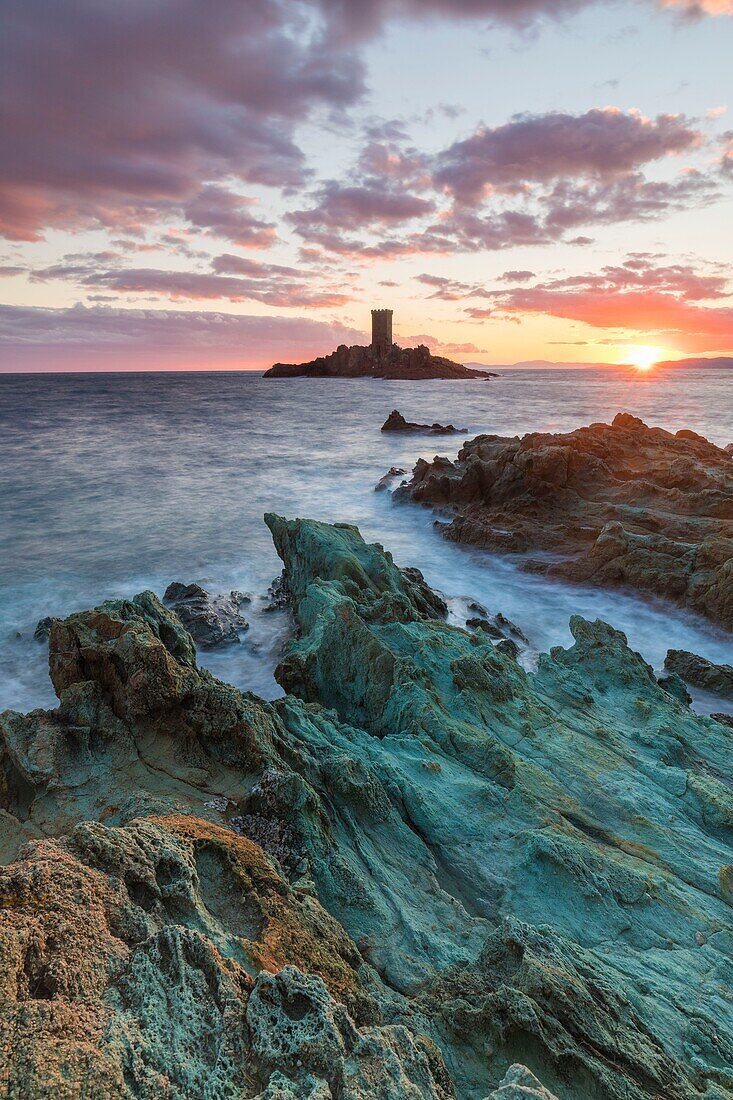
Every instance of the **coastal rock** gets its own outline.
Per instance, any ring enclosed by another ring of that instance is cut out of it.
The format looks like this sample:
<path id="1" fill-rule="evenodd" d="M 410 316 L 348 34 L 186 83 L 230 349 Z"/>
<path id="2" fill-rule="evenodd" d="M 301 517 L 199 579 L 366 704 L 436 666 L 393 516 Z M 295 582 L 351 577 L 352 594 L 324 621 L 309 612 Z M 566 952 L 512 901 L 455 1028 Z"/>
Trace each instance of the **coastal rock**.
<path id="1" fill-rule="evenodd" d="M 694 713 L 658 684 L 651 668 L 610 625 L 572 618 L 573 646 L 551 650 L 530 673 L 492 641 L 446 622 L 444 602 L 415 570 L 399 568 L 383 548 L 365 543 L 355 527 L 270 516 L 266 518 L 283 565 L 296 627 L 276 675 L 290 694 L 270 704 L 227 686 L 197 666 L 194 644 L 176 616 L 150 593 L 106 603 L 53 624 L 48 645 L 58 709 L 0 716 L 0 848 L 12 862 L 0 872 L 0 1058 L 7 1092 L 33 1100 L 53 1094 L 202 1100 L 219 1097 L 469 1100 L 508 1088 L 576 1100 L 733 1100 L 733 1009 L 730 995 L 733 805 L 729 728 Z"/>
<path id="2" fill-rule="evenodd" d="M 698 655 L 687 651 L 671 649 L 667 652 L 664 663 L 667 670 L 678 675 L 681 679 L 688 683 L 705 689 L 726 698 L 733 698 L 733 666 L 714 663 Z"/>
<path id="3" fill-rule="evenodd" d="M 399 467 L 391 467 L 379 480 L 375 486 L 375 491 L 385 491 L 395 478 L 406 474 L 406 470 Z"/>
<path id="4" fill-rule="evenodd" d="M 430 1060 L 426 1054 L 424 1039 L 416 1038 L 404 1026 L 358 1029 L 343 1006 L 333 1000 L 321 978 L 306 974 L 294 967 L 287 967 L 274 974 L 261 972 L 256 979 L 247 1007 L 247 1018 L 254 1051 L 261 1064 L 275 1069 L 277 1087 L 283 1088 L 282 1070 L 286 1075 L 287 1087 L 301 1085 L 302 1091 L 293 1090 L 292 1096 L 317 1095 L 342 1097 L 346 1100 L 373 1100 L 380 1097 L 407 1100 L 413 1097 L 428 1100 L 451 1100 L 451 1093 L 445 1091 L 439 1082 L 448 1076 L 439 1053 L 431 1043 Z M 434 1077 L 431 1061 L 438 1062 L 438 1080 Z"/>
<path id="5" fill-rule="evenodd" d="M 683 679 L 675 673 L 657 678 L 659 685 L 680 701 L 684 705 L 690 705 L 692 702 L 692 697 L 689 693 Z"/>
<path id="6" fill-rule="evenodd" d="M 463 444 L 455 464 L 443 458 L 417 462 L 410 482 L 396 491 L 396 497 L 434 506 L 450 520 L 442 528 L 445 537 L 499 551 L 525 554 L 540 549 L 544 558 L 524 563 L 527 569 L 571 581 L 625 587 L 665 597 L 692 609 L 733 630 L 733 471 L 728 454 L 690 430 L 673 433 L 649 426 L 629 414 L 618 414 L 611 425 L 597 423 L 566 434 L 531 433 L 519 439 L 485 434 Z"/>
<path id="7" fill-rule="evenodd" d="M 8 1094 L 32 1098 L 52 1095 L 122 1097 L 253 1095 L 258 1069 L 247 1056 L 248 1037 L 246 1019 L 253 974 L 265 967 L 281 969 L 293 957 L 315 969 L 313 979 L 346 1001 L 359 984 L 353 965 L 360 957 L 343 932 L 313 899 L 298 898 L 254 844 L 223 829 L 189 817 L 150 817 L 117 829 L 90 822 L 81 824 L 65 839 L 32 842 L 21 859 L 0 871 L 2 918 L 0 926 L 0 1046 L 4 1085 Z"/>
<path id="8" fill-rule="evenodd" d="M 381 432 L 412 432 L 438 434 L 456 434 L 465 433 L 468 429 L 456 429 L 453 424 L 443 425 L 439 423 L 425 424 L 407 421 L 398 410 L 392 410 L 381 428 Z"/>
<path id="9" fill-rule="evenodd" d="M 250 601 L 249 597 L 235 590 L 226 595 L 212 596 L 202 587 L 195 583 L 186 585 L 180 582 L 172 582 L 167 588 L 163 598 L 166 605 L 173 609 L 196 643 L 203 648 L 211 648 L 238 643 L 240 632 L 246 631 L 249 625 L 241 612 L 241 605 Z"/>
<path id="10" fill-rule="evenodd" d="M 487 1100 L 558 1100 L 555 1096 L 548 1091 L 526 1066 L 515 1064 L 509 1068 L 502 1083 L 498 1089 L 491 1093 Z"/>
<path id="11" fill-rule="evenodd" d="M 419 380 L 424 379 L 465 379 L 476 378 L 486 380 L 495 376 L 488 372 L 466 367 L 441 356 L 434 356 L 425 344 L 412 348 L 402 348 L 393 343 L 389 349 L 377 349 L 371 346 L 355 346 L 340 345 L 333 353 L 302 364 L 276 364 L 264 373 L 264 378 L 287 378 L 300 377 L 323 378 L 359 378 L 366 377 L 388 379 Z"/>
<path id="12" fill-rule="evenodd" d="M 51 627 L 54 621 L 53 617 L 47 616 L 40 619 L 37 624 L 34 631 L 34 639 L 40 642 L 46 642 L 49 638 Z"/>

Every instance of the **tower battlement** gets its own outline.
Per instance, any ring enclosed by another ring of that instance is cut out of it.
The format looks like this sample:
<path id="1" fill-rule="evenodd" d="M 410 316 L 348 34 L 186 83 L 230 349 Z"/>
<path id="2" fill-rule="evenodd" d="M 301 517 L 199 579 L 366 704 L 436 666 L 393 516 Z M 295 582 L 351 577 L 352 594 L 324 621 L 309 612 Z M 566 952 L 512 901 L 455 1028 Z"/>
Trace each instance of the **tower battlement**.
<path id="1" fill-rule="evenodd" d="M 393 343 L 392 332 L 392 324 L 393 310 L 389 309 L 371 309 L 372 323 L 372 337 L 371 344 L 372 348 L 378 351 L 385 351 L 390 349 Z"/>

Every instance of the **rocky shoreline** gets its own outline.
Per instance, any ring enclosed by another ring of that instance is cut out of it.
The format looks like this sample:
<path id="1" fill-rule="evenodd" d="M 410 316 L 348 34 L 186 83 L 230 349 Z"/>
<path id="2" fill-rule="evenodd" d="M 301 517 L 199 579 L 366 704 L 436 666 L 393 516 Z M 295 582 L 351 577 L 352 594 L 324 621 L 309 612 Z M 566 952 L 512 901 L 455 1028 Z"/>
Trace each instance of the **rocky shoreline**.
<path id="1" fill-rule="evenodd" d="M 704 616 L 728 630 L 733 630 L 733 465 L 730 452 L 685 429 L 673 434 L 621 412 L 610 425 L 597 423 L 566 434 L 531 433 L 521 438 L 481 435 L 464 443 L 455 461 L 445 457 L 418 461 L 408 484 L 399 488 L 394 496 L 432 506 L 448 518 L 443 532 L 447 538 L 496 551 L 525 555 L 523 568 L 568 581 L 622 587 L 672 600 Z"/>
<path id="2" fill-rule="evenodd" d="M 230 687 L 197 666 L 194 642 L 175 613 L 149 592 L 50 622 L 49 665 L 59 707 L 0 717 L 0 974 L 0 1067 L 10 1097 L 251 1098 L 262 1100 L 482 1100 L 723 1100 L 733 1097 L 733 982 L 730 967 L 733 892 L 731 727 L 691 711 L 669 677 L 661 683 L 619 632 L 601 622 L 572 620 L 573 646 L 542 655 L 535 673 L 521 669 L 511 648 L 480 627 L 466 631 L 445 622 L 446 605 L 415 570 L 400 570 L 381 546 L 365 544 L 355 527 L 268 516 L 295 630 L 276 673 L 287 696 L 271 704 Z"/>

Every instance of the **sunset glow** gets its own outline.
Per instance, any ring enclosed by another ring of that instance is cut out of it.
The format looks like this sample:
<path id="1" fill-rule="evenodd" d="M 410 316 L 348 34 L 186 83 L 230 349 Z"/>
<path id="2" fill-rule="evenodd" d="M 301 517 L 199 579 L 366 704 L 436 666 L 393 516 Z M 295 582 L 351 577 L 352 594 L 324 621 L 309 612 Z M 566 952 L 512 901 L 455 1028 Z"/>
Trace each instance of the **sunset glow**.
<path id="1" fill-rule="evenodd" d="M 394 308 L 398 339 L 468 363 L 619 363 L 622 348 L 641 371 L 662 358 L 733 355 L 733 253 L 720 224 L 733 188 L 733 141 L 727 97 L 733 30 L 729 0 L 622 0 L 610 6 L 583 0 L 394 0 L 314 0 L 202 6 L 197 0 L 153 0 L 130 15 L 123 4 L 69 0 L 39 19 L 36 4 L 11 2 L 13 14 L 0 46 L 8 107 L 0 124 L 0 279 L 0 370 L 83 369 L 260 369 L 365 340 L 371 307 Z"/>
<path id="2" fill-rule="evenodd" d="M 640 371 L 649 371 L 655 364 L 664 359 L 670 357 L 663 348 L 651 346 L 629 346 L 625 362 L 628 362 Z"/>

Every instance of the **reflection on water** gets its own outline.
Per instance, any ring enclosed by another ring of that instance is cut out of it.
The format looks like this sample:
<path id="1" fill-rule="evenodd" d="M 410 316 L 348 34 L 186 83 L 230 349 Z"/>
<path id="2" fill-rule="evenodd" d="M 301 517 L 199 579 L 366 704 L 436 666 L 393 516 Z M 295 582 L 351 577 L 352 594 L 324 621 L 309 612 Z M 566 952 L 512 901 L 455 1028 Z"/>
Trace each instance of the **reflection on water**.
<path id="1" fill-rule="evenodd" d="M 0 708 L 52 705 L 44 648 L 31 638 L 36 621 L 149 587 L 160 595 L 171 580 L 198 581 L 216 592 L 236 588 L 262 595 L 280 567 L 261 515 L 266 511 L 356 523 L 366 538 L 384 543 L 400 563 L 420 566 L 430 583 L 449 595 L 468 595 L 515 620 L 531 638 L 535 651 L 570 642 L 568 619 L 572 613 L 604 618 L 627 633 L 633 645 L 658 667 L 668 646 L 693 649 L 715 660 L 733 661 L 733 639 L 676 610 L 620 593 L 573 588 L 519 572 L 512 560 L 450 545 L 439 537 L 426 510 L 392 503 L 389 494 L 373 492 L 374 483 L 392 465 L 409 468 L 419 456 L 456 453 L 462 439 L 384 435 L 378 430 L 392 407 L 420 421 L 450 420 L 474 433 L 520 434 L 532 430 L 563 431 L 627 411 L 672 430 L 689 426 L 721 445 L 731 441 L 731 374 L 721 370 L 679 371 L 662 375 L 606 370 L 508 370 L 492 382 L 268 381 L 249 374 L 0 376 Z M 216 675 L 268 697 L 279 692 L 271 674 L 288 625 L 283 614 L 263 612 L 257 598 L 248 612 L 252 625 L 242 646 L 200 658 Z"/>

